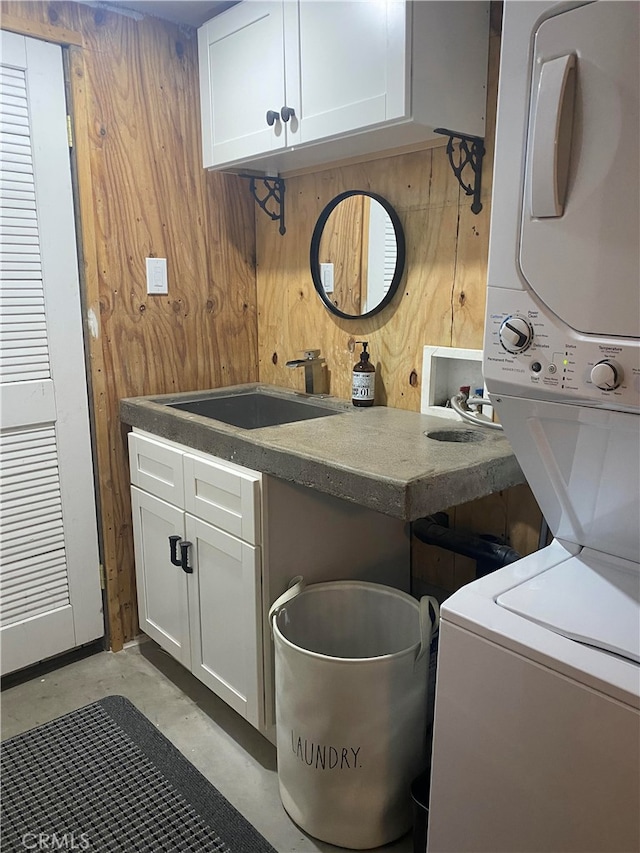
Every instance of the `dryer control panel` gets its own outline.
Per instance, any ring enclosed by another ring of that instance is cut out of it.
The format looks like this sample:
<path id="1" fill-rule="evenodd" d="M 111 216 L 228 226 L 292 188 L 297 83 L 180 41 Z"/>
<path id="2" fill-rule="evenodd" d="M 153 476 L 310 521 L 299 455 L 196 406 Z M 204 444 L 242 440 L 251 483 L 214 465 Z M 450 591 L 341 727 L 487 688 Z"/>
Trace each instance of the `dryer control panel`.
<path id="1" fill-rule="evenodd" d="M 531 294 L 521 290 L 493 289 L 489 288 L 484 348 L 484 376 L 488 391 L 538 399 L 556 400 L 626 411 L 640 411 L 640 341 L 623 338 L 604 338 L 578 333 L 561 322 Z"/>

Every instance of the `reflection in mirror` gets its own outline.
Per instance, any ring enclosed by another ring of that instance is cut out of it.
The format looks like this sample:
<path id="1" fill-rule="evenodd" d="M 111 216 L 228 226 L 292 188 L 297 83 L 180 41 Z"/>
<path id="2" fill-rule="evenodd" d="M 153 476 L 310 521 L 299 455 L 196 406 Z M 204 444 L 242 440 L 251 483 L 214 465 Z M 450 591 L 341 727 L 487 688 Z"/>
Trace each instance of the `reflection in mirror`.
<path id="1" fill-rule="evenodd" d="M 348 191 L 333 199 L 322 213 L 315 228 L 311 245 L 311 271 L 316 289 L 326 305 L 333 313 L 346 318 L 371 316 L 379 311 L 390 301 L 398 286 L 404 268 L 404 237 L 398 217 L 386 200 L 374 194 L 362 191 Z"/>

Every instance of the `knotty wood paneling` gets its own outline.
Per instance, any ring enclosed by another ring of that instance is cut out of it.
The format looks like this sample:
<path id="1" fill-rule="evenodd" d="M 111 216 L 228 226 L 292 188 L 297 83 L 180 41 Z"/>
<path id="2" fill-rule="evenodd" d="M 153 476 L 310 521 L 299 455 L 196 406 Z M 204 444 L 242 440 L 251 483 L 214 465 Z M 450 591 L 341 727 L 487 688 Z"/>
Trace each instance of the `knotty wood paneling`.
<path id="1" fill-rule="evenodd" d="M 348 342 L 353 338 L 369 340 L 372 359 L 378 370 L 376 402 L 412 410 L 420 410 L 420 386 L 411 380 L 412 373 L 421 374 L 422 347 L 426 345 L 481 347 L 486 279 L 486 245 L 488 238 L 488 202 L 478 217 L 468 213 L 471 201 L 460 192 L 443 147 L 287 178 L 287 232 L 283 237 L 266 217 L 257 218 L 257 281 L 258 287 L 260 380 L 302 388 L 301 378 L 285 368 L 284 362 L 303 349 L 320 347 L 329 365 L 331 393 L 349 400 L 353 355 Z M 316 295 L 309 271 L 309 245 L 314 225 L 324 206 L 337 194 L 348 189 L 369 189 L 388 199 L 399 215 L 406 236 L 406 270 L 398 292 L 386 310 L 368 320 L 344 320 L 330 315 Z"/>
<path id="2" fill-rule="evenodd" d="M 304 390 L 303 375 L 285 367 L 285 363 L 307 348 L 319 348 L 326 359 L 330 393 L 350 400 L 352 365 L 359 359 L 353 347 L 353 339 L 369 341 L 372 362 L 377 366 L 376 403 L 419 412 L 423 345 L 481 348 L 483 339 L 494 133 L 500 35 L 499 4 L 493 9 L 488 82 L 486 154 L 482 179 L 482 210 L 478 216 L 471 213 L 471 200 L 459 188 L 442 147 L 297 175 L 286 179 L 286 235 L 279 235 L 276 225 L 257 213 L 257 264 L 259 376 L 262 381 Z M 388 199 L 398 214 L 406 234 L 406 271 L 397 294 L 384 312 L 367 320 L 343 320 L 330 314 L 315 293 L 309 270 L 309 247 L 314 225 L 324 206 L 339 193 L 355 189 L 370 190 Z M 527 486 L 522 486 L 460 507 L 446 508 L 452 526 L 509 538 L 513 547 L 525 554 L 536 549 L 541 515 Z M 473 578 L 473 562 L 416 542 L 414 553 L 414 574 L 450 591 Z"/>
<path id="3" fill-rule="evenodd" d="M 228 175 L 205 173 L 201 166 L 196 32 L 148 17 L 138 21 L 106 10 L 71 3 L 3 2 L 0 12 L 13 29 L 69 45 L 69 69 L 83 262 L 82 277 L 86 315 L 102 535 L 111 648 L 117 650 L 138 632 L 125 429 L 120 426 L 118 408 L 122 397 L 215 387 L 257 379 L 257 333 L 254 210 L 245 181 Z M 146 296 L 145 257 L 164 257 L 168 259 L 169 296 Z"/>

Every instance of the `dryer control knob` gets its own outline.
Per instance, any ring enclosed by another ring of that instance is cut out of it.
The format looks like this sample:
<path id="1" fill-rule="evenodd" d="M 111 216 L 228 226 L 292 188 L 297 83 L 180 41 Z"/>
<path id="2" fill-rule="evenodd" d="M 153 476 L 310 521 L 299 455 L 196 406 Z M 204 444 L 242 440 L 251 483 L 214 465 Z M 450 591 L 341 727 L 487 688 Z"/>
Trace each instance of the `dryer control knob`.
<path id="1" fill-rule="evenodd" d="M 622 381 L 623 377 L 623 373 L 622 369 L 618 363 L 612 360 L 607 359 L 599 362 L 594 365 L 591 371 L 591 380 L 599 389 L 609 391 L 618 388 Z"/>
<path id="2" fill-rule="evenodd" d="M 531 325 L 524 318 L 517 316 L 512 316 L 503 321 L 499 331 L 500 341 L 505 350 L 511 353 L 519 353 L 525 351 L 530 345 L 533 339 L 534 334 Z"/>

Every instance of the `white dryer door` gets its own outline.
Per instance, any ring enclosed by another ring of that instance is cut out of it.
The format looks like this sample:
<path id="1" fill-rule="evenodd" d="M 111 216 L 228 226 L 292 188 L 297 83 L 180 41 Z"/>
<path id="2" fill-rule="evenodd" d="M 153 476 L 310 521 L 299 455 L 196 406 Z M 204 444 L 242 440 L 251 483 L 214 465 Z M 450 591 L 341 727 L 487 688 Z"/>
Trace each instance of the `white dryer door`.
<path id="1" fill-rule="evenodd" d="M 544 20 L 535 35 L 520 254 L 521 271 L 543 302 L 570 327 L 587 334 L 640 337 L 639 244 L 639 83 L 640 79 L 639 18 L 640 3 L 594 2 Z"/>

